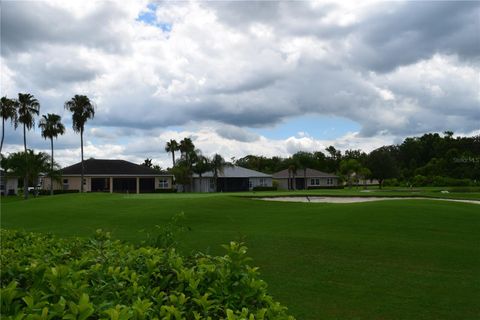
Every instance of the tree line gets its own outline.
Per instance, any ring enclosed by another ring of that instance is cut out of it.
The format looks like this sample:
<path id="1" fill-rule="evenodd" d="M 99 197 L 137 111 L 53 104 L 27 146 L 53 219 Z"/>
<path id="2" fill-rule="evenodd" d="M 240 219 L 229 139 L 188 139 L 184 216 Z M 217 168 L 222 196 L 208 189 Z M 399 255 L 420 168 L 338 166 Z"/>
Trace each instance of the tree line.
<path id="1" fill-rule="evenodd" d="M 50 178 L 50 191 L 53 196 L 53 180 L 58 176 L 56 168 L 58 167 L 54 160 L 54 150 L 53 139 L 65 133 L 65 127 L 62 122 L 61 116 L 56 114 L 50 114 L 42 115 L 38 125 L 41 130 L 42 137 L 46 139 L 50 139 L 51 149 L 51 155 L 46 154 L 41 152 L 36 155 L 33 150 L 27 149 L 26 132 L 30 130 L 35 126 L 36 118 L 40 113 L 40 103 L 32 94 L 26 93 L 19 93 L 17 99 L 12 99 L 5 96 L 0 99 L 0 115 L 2 119 L 2 134 L 0 146 L 1 166 L 5 171 L 10 170 L 23 177 L 24 198 L 28 200 L 28 185 L 32 182 L 36 184 L 35 180 L 41 172 L 46 173 Z M 81 147 L 81 192 L 83 192 L 84 171 L 83 146 L 83 135 L 86 122 L 90 119 L 93 119 L 95 114 L 95 107 L 93 102 L 85 95 L 76 95 L 64 103 L 64 108 L 72 113 L 72 127 L 75 133 L 80 133 Z M 20 124 L 23 129 L 23 136 L 24 152 L 11 153 L 8 157 L 4 158 L 2 154 L 5 132 L 5 122 L 10 121 L 16 130 Z M 50 161 L 49 167 L 45 164 Z"/>
<path id="2" fill-rule="evenodd" d="M 287 158 L 249 155 L 234 161 L 235 165 L 267 173 L 272 173 L 287 169 L 294 174 L 301 175 L 304 169 L 310 168 L 337 174 L 350 184 L 366 179 L 377 179 L 381 187 L 384 182 L 396 185 L 414 186 L 435 185 L 467 185 L 480 183 L 480 136 L 466 137 L 453 137 L 453 132 L 447 131 L 442 134 L 428 133 L 418 137 L 409 137 L 399 144 L 383 146 L 368 153 L 361 150 L 347 150 L 343 153 L 331 145 L 323 151 L 308 152 L 298 152 Z"/>

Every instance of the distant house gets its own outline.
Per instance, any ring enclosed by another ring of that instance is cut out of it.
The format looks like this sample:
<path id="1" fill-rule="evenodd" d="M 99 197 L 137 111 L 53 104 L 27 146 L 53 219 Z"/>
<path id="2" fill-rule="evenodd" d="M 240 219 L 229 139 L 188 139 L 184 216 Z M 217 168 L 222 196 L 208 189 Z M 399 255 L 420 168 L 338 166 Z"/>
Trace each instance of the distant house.
<path id="1" fill-rule="evenodd" d="M 161 173 L 151 168 L 122 160 L 89 159 L 84 161 L 84 191 L 89 192 L 101 192 L 142 193 L 155 192 L 156 189 L 172 189 L 173 175 L 165 173 Z M 71 190 L 80 190 L 81 176 L 81 162 L 61 169 L 61 182 L 54 181 L 54 189 Z M 43 178 L 43 188 L 48 190 L 50 187 L 49 177 Z"/>
<path id="2" fill-rule="evenodd" d="M 5 195 L 17 195 L 18 193 L 18 177 L 9 177 L 4 170 L 0 170 L 0 195 L 4 196 Z"/>
<path id="3" fill-rule="evenodd" d="M 198 192 L 228 192 L 247 191 L 251 190 L 255 187 L 263 186 L 264 187 L 272 187 L 272 176 L 260 172 L 237 166 L 226 166 L 223 171 L 218 174 L 217 187 L 215 191 L 215 183 L 213 171 L 204 173 L 201 180 L 198 174 L 193 174 L 193 191 Z"/>
<path id="4" fill-rule="evenodd" d="M 295 173 L 290 172 L 290 175 L 288 169 L 286 169 L 273 174 L 273 179 L 278 182 L 279 189 L 290 190 L 300 190 L 305 189 L 305 185 L 304 170 L 299 168 Z M 306 172 L 306 176 L 307 182 L 306 184 L 307 188 L 312 187 L 335 187 L 339 185 L 339 181 L 338 176 L 313 169 L 307 168 Z"/>

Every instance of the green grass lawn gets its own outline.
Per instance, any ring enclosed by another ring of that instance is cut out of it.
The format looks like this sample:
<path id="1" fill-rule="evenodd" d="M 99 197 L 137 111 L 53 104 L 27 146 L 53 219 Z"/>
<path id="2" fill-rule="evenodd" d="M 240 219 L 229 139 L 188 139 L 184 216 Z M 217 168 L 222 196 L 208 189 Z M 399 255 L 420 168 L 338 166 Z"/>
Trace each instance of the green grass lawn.
<path id="1" fill-rule="evenodd" d="M 221 244 L 234 240 L 245 240 L 254 265 L 260 266 L 263 279 L 268 282 L 271 294 L 284 305 L 299 319 L 480 319 L 480 205 L 427 200 L 397 200 L 350 204 L 299 203 L 269 202 L 241 197 L 249 194 L 158 194 L 146 195 L 75 194 L 44 197 L 24 201 L 13 198 L 1 199 L 1 227 L 42 232 L 52 232 L 61 236 L 89 236 L 97 227 L 112 231 L 115 237 L 128 241 L 138 243 L 145 239 L 147 232 L 155 233 L 155 225 L 165 223 L 173 214 L 184 211 L 186 217 L 185 224 L 192 228 L 181 236 L 180 250 L 187 254 L 195 250 L 207 251 L 212 254 L 222 254 Z M 359 195 L 361 190 L 308 191 L 308 194 Z M 411 190 L 375 191 L 367 195 L 407 195 Z M 422 189 L 416 193 L 422 196 L 445 196 L 437 189 Z M 479 193 L 449 193 L 454 198 L 480 199 Z"/>

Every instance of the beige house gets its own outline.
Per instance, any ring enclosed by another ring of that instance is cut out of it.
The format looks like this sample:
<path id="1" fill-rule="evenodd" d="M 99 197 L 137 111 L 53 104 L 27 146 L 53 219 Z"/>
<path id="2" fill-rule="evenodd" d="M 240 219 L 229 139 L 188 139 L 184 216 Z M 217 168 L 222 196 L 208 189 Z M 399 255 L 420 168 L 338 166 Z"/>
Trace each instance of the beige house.
<path id="1" fill-rule="evenodd" d="M 172 189 L 173 175 L 159 172 L 151 168 L 122 160 L 89 159 L 84 161 L 84 192 L 101 192 L 140 193 L 145 193 L 154 192 L 159 189 L 164 190 Z M 54 181 L 53 186 L 54 190 L 81 190 L 81 163 L 78 163 L 61 170 L 61 181 Z M 50 181 L 48 177 L 44 177 L 42 185 L 43 189 L 49 190 L 50 186 Z"/>
<path id="2" fill-rule="evenodd" d="M 278 172 L 273 174 L 273 179 L 278 182 L 279 189 L 290 190 L 302 190 L 306 188 L 320 188 L 337 187 L 339 184 L 339 179 L 336 175 L 328 173 L 323 172 L 318 170 L 307 168 L 306 171 L 306 176 L 303 169 L 297 169 L 296 172 L 291 172 L 287 169 Z M 306 177 L 306 184 L 305 181 L 305 175 Z"/>

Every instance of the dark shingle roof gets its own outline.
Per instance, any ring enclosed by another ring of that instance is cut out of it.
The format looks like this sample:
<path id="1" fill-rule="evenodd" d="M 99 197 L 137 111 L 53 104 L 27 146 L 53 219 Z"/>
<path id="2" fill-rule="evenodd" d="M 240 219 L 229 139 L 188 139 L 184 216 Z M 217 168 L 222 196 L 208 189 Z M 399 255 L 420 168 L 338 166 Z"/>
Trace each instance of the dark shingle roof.
<path id="1" fill-rule="evenodd" d="M 329 173 L 327 173 L 313 169 L 307 168 L 306 175 L 307 178 L 318 178 L 322 177 L 329 178 L 336 178 L 337 176 L 333 174 Z M 283 179 L 283 178 L 287 179 L 289 176 L 288 169 L 287 169 L 280 171 L 273 174 L 273 178 L 276 179 Z M 296 172 L 295 176 L 300 178 L 304 176 L 304 170 L 302 169 L 297 169 Z"/>
<path id="2" fill-rule="evenodd" d="M 153 169 L 148 167 L 123 160 L 90 159 L 84 161 L 84 174 L 87 175 L 158 175 L 169 175 L 171 174 L 161 173 Z M 67 175 L 71 174 L 74 175 L 81 174 L 81 161 L 79 163 L 66 167 L 61 170 L 62 175 Z"/>

